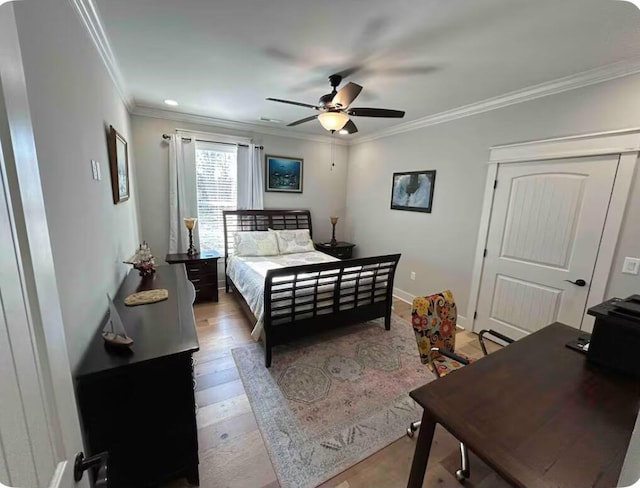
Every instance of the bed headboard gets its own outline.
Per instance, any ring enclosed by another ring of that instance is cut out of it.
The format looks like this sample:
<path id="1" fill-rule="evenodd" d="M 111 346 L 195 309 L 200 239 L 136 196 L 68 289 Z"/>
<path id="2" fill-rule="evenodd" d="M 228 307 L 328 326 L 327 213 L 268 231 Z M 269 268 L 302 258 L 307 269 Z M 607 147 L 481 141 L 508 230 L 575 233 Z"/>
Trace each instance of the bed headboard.
<path id="1" fill-rule="evenodd" d="M 276 230 L 289 229 L 308 229 L 312 237 L 312 226 L 310 210 L 282 210 L 270 209 L 268 210 L 233 210 L 223 211 L 224 234 L 225 250 L 225 272 L 226 270 L 226 263 L 229 255 L 233 254 L 234 244 L 234 236 L 237 232 L 248 231 L 265 231 L 269 228 Z"/>

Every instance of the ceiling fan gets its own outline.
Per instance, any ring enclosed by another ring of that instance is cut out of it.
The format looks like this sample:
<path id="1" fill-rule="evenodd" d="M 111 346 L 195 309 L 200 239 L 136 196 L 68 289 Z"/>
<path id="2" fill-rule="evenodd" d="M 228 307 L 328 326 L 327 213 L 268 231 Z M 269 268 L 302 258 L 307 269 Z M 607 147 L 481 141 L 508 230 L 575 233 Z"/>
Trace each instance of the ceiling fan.
<path id="1" fill-rule="evenodd" d="M 275 98 L 267 98 L 266 100 L 310 108 L 320 113 L 289 123 L 288 127 L 295 126 L 318 118 L 323 127 L 330 132 L 340 131 L 341 133 L 352 134 L 359 131 L 350 117 L 355 116 L 390 118 L 401 118 L 405 115 L 404 111 L 375 108 L 349 108 L 351 104 L 363 89 L 360 85 L 350 82 L 337 91 L 337 87 L 341 82 L 343 77 L 339 74 L 334 74 L 328 77 L 332 89 L 331 93 L 321 96 L 318 105 L 314 105 Z"/>

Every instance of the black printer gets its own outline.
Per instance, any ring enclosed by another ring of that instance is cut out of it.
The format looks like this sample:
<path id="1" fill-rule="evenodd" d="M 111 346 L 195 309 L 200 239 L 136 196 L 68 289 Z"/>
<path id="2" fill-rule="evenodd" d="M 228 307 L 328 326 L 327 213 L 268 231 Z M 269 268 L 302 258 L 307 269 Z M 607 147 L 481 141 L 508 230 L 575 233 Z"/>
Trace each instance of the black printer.
<path id="1" fill-rule="evenodd" d="M 625 299 L 614 298 L 589 309 L 588 314 L 596 318 L 587 354 L 587 360 L 596 364 L 625 373 L 640 377 L 640 295 L 633 295 Z"/>

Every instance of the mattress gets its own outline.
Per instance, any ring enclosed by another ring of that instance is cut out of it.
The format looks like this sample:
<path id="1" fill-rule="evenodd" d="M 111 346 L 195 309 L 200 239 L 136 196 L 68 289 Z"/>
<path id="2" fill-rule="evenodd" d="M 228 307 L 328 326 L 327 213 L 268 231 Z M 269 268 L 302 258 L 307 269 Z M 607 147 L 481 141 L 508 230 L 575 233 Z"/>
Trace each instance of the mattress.
<path id="1" fill-rule="evenodd" d="M 264 315 L 264 287 L 267 270 L 287 267 L 340 261 L 339 259 L 317 251 L 310 252 L 260 257 L 246 257 L 232 256 L 228 259 L 227 268 L 227 274 L 246 301 L 257 320 L 256 324 L 251 334 L 255 341 L 259 339 L 263 331 Z"/>

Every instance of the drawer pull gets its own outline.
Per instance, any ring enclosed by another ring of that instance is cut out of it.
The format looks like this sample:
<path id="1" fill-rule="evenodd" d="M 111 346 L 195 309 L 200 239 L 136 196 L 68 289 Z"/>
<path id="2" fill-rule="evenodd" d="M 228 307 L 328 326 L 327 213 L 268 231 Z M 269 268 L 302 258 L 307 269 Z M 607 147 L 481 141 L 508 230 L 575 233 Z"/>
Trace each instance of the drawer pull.
<path id="1" fill-rule="evenodd" d="M 200 269 L 198 268 L 188 268 L 188 271 L 191 272 L 200 272 Z"/>
<path id="2" fill-rule="evenodd" d="M 195 292 L 198 293 L 200 292 L 200 288 L 195 288 Z"/>
<path id="3" fill-rule="evenodd" d="M 200 279 L 191 279 L 190 281 L 193 283 L 199 282 L 202 280 Z"/>

